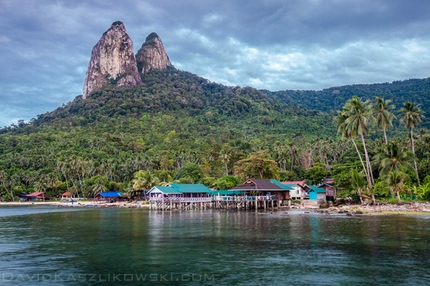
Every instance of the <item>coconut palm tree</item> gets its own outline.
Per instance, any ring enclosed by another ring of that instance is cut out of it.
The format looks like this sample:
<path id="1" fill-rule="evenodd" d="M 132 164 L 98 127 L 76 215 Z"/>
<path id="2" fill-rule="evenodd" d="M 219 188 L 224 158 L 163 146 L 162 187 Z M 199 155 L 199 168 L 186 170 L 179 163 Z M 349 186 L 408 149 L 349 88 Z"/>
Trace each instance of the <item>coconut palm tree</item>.
<path id="1" fill-rule="evenodd" d="M 9 179 L 5 171 L 4 170 L 0 170 L 0 182 L 1 182 L 3 186 L 5 191 L 7 191 L 8 187 L 7 186 L 8 179 Z M 9 189 L 11 190 L 10 193 L 12 201 L 14 200 L 14 198 L 13 189 L 11 188 Z"/>
<path id="2" fill-rule="evenodd" d="M 363 177 L 362 174 L 355 169 L 352 169 L 351 172 L 351 185 L 356 194 L 359 196 L 361 204 L 364 204 L 363 196 L 363 192 L 366 186 L 366 181 Z"/>
<path id="3" fill-rule="evenodd" d="M 338 111 L 338 115 L 335 117 L 336 123 L 337 121 L 338 132 L 342 134 L 342 136 L 346 138 L 347 139 L 351 139 L 359 158 L 363 168 L 363 170 L 367 178 L 368 176 L 366 168 L 360 152 L 356 143 L 354 139 L 349 132 L 346 127 L 347 127 L 346 122 L 347 117 L 346 113 L 342 111 Z"/>
<path id="4" fill-rule="evenodd" d="M 365 141 L 365 137 L 369 132 L 368 125 L 373 121 L 373 117 L 371 111 L 371 105 L 369 101 L 364 102 L 360 100 L 357 96 L 353 96 L 352 99 L 348 100 L 345 104 L 342 111 L 338 112 L 338 116 L 336 117 L 338 128 L 347 138 L 351 138 L 360 137 L 362 142 L 364 151 L 365 159 L 366 164 L 364 164 L 359 151 L 356 145 L 355 146 L 358 153 L 363 166 L 364 172 L 366 176 L 370 190 L 372 189 L 373 185 L 373 176 L 368 153 Z"/>
<path id="5" fill-rule="evenodd" d="M 377 127 L 382 129 L 384 134 L 385 143 L 388 144 L 388 141 L 386 133 L 387 128 L 392 126 L 392 122 L 396 117 L 390 110 L 394 109 L 395 105 L 391 103 L 393 101 L 389 100 L 386 100 L 382 98 L 378 97 L 375 98 L 376 103 L 373 107 L 373 115 L 375 118 L 376 123 Z"/>
<path id="6" fill-rule="evenodd" d="M 419 106 L 409 101 L 404 103 L 404 105 L 400 110 L 402 114 L 401 121 L 405 124 L 406 128 L 410 131 L 410 136 L 412 152 L 415 157 L 415 150 L 413 134 L 413 129 L 415 129 L 417 125 L 421 122 L 424 117 L 423 112 Z M 420 183 L 416 160 L 414 160 L 414 161 L 415 170 L 418 181 L 419 185 Z"/>
<path id="7" fill-rule="evenodd" d="M 145 192 L 145 190 L 149 190 L 153 187 L 159 184 L 160 182 L 159 178 L 152 172 L 147 170 L 148 171 L 139 170 L 141 171 L 136 172 L 134 176 L 133 185 L 133 189 L 135 193 L 140 192 Z"/>
<path id="8" fill-rule="evenodd" d="M 373 161 L 374 165 L 378 166 L 379 171 L 381 177 L 386 176 L 389 172 L 394 171 L 403 171 L 404 168 L 413 172 L 413 163 L 415 160 L 415 156 L 409 151 L 403 151 L 397 142 L 391 142 L 383 148 L 373 157 Z"/>
<path id="9" fill-rule="evenodd" d="M 389 172 L 386 177 L 386 181 L 392 193 L 395 192 L 398 200 L 399 201 L 401 200 L 400 196 L 400 192 L 403 188 L 403 183 L 407 176 L 406 174 L 401 171 L 394 170 Z"/>

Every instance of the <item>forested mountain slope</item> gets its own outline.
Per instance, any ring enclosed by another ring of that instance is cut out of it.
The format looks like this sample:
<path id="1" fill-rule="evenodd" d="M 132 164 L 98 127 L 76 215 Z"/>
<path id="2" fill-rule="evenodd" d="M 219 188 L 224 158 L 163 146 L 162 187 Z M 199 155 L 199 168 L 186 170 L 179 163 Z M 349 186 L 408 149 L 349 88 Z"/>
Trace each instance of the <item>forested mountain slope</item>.
<path id="1" fill-rule="evenodd" d="M 346 101 L 350 99 L 355 94 L 363 100 L 369 100 L 374 101 L 376 96 L 392 100 L 398 111 L 407 100 L 420 105 L 421 109 L 428 115 L 423 122 L 423 127 L 430 128 L 430 78 L 425 79 L 412 79 L 401 81 L 395 81 L 391 83 L 361 84 L 349 85 L 329 88 L 321 90 L 289 90 L 272 92 L 263 89 L 262 92 L 268 95 L 281 100 L 286 103 L 302 106 L 315 110 L 318 110 L 335 114 L 335 110 L 341 110 Z"/>
<path id="2" fill-rule="evenodd" d="M 37 189 L 47 190 L 52 196 L 73 186 L 79 193 L 95 192 L 94 178 L 104 178 L 105 189 L 131 189 L 134 173 L 140 170 L 156 171 L 160 180 L 168 182 L 172 180 L 180 169 L 189 163 L 197 163 L 206 177 L 216 178 L 233 173 L 233 167 L 237 161 L 261 150 L 267 150 L 285 168 L 289 166 L 286 142 L 294 142 L 295 147 L 321 137 L 334 139 L 337 131 L 330 115 L 286 104 L 268 96 L 253 88 L 230 87 L 214 83 L 190 73 L 169 68 L 164 71 L 152 71 L 144 75 L 142 85 L 126 89 L 113 87 L 109 85 L 83 99 L 79 97 L 51 112 L 39 115 L 28 124 L 23 123 L 1 130 L 0 139 L 0 180 L 3 184 L 2 191 L 13 189 L 15 193 Z"/>
<path id="3" fill-rule="evenodd" d="M 174 130 L 183 137 L 203 138 L 211 134 L 218 137 L 222 136 L 232 138 L 257 138 L 265 135 L 271 137 L 278 137 L 307 135 L 312 137 L 327 136 L 334 137 L 335 131 L 332 119 L 327 114 L 283 103 L 253 88 L 230 87 L 214 83 L 190 73 L 170 68 L 165 71 L 154 71 L 144 76 L 144 85 L 127 89 L 113 88 L 108 86 L 83 100 L 79 97 L 54 111 L 39 115 L 37 119 L 33 120 L 31 125 L 12 131 L 16 133 L 41 131 L 53 128 L 67 131 L 74 128 L 83 128 L 96 131 L 113 133 L 122 132 L 138 134 L 145 136 L 149 131 L 153 137 L 160 133 L 167 132 Z"/>

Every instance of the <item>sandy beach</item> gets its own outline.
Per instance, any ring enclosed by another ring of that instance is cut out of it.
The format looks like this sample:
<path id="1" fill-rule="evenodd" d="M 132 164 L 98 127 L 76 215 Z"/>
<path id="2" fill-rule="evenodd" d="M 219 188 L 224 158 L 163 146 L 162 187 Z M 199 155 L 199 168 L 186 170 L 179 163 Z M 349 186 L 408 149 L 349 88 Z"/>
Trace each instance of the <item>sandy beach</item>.
<path id="1" fill-rule="evenodd" d="M 142 201 L 126 202 L 113 202 L 113 203 L 101 201 L 77 201 L 73 202 L 65 201 L 38 201 L 36 202 L 0 202 L 0 206 L 47 206 L 70 207 L 112 207 L 135 208 L 149 208 L 149 205 Z"/>

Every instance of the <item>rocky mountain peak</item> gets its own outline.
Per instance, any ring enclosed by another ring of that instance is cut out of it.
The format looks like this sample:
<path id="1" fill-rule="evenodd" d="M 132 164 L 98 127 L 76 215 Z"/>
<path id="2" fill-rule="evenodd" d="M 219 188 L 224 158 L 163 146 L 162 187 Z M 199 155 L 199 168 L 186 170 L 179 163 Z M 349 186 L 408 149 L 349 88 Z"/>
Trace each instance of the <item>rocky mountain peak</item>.
<path id="1" fill-rule="evenodd" d="M 172 65 L 166 52 L 163 44 L 161 39 L 155 32 L 149 34 L 139 50 L 136 55 L 136 58 L 138 70 L 142 75 L 154 69 L 157 70 L 163 70 Z"/>
<path id="2" fill-rule="evenodd" d="M 111 26 L 102 36 L 98 42 L 93 48 L 87 71 L 83 89 L 83 96 L 84 100 L 90 94 L 100 88 L 106 83 L 110 83 L 120 87 L 129 87 L 141 84 L 141 79 L 137 67 L 136 59 L 134 53 L 133 42 L 127 33 L 125 26 L 121 21 L 116 21 Z"/>

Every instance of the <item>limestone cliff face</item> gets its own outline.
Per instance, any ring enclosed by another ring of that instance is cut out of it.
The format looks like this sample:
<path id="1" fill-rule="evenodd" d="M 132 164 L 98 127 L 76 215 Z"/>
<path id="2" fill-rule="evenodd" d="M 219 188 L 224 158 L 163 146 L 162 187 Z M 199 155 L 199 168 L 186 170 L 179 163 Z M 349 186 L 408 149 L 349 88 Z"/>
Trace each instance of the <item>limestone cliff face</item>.
<path id="1" fill-rule="evenodd" d="M 118 21 L 113 23 L 109 29 L 105 32 L 97 44 L 93 48 L 84 83 L 83 94 L 84 99 L 90 94 L 100 88 L 106 83 L 114 84 L 119 87 L 128 87 L 141 84 L 141 79 L 137 67 L 136 59 L 134 53 L 133 43 L 126 30 L 122 22 Z"/>
<path id="2" fill-rule="evenodd" d="M 166 52 L 160 37 L 155 33 L 151 33 L 146 39 L 142 46 L 139 50 L 136 55 L 137 66 L 140 73 L 144 74 L 154 69 L 157 70 L 163 70 L 172 65 Z"/>

